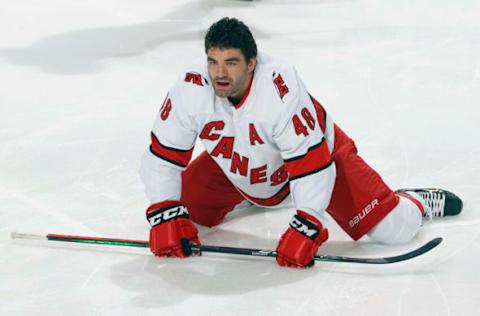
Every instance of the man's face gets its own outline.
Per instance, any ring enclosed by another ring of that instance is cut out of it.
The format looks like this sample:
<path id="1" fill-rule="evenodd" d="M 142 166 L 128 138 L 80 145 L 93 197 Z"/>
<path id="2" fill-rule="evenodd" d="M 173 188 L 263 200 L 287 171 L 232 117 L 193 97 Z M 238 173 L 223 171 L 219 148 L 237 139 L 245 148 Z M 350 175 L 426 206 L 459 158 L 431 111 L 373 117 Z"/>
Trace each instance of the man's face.
<path id="1" fill-rule="evenodd" d="M 251 58 L 248 65 L 240 49 L 234 48 L 229 48 L 223 49 L 214 47 L 207 50 L 208 72 L 213 84 L 215 94 L 221 97 L 230 97 L 240 99 L 244 96 L 249 84 L 249 80 L 256 64 L 256 58 Z"/>

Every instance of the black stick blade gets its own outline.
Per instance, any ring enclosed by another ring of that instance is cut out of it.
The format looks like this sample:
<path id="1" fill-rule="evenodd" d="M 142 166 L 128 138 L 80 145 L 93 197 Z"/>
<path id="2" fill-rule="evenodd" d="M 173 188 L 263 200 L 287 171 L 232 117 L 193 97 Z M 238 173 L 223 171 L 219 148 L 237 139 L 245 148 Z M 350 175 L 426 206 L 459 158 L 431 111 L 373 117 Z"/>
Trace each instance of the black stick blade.
<path id="1" fill-rule="evenodd" d="M 315 260 L 320 261 L 343 262 L 355 263 L 374 264 L 386 264 L 399 262 L 411 259 L 423 254 L 431 250 L 437 246 L 441 243 L 443 239 L 440 236 L 428 242 L 424 245 L 410 252 L 400 255 L 391 257 L 375 258 L 357 258 L 338 256 L 329 256 L 325 255 L 315 256 Z"/>

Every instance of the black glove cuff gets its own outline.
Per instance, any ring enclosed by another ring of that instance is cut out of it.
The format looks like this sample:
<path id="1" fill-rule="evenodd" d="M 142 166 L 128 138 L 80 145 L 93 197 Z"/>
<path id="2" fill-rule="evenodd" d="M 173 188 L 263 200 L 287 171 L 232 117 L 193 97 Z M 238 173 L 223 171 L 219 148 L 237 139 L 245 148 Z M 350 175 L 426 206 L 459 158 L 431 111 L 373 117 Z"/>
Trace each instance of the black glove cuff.
<path id="1" fill-rule="evenodd" d="M 291 220 L 289 224 L 290 226 L 291 227 L 308 238 L 312 240 L 315 240 L 317 236 L 318 236 L 320 232 L 318 228 L 315 224 L 308 220 L 298 215 L 294 215 Z"/>
<path id="2" fill-rule="evenodd" d="M 189 218 L 189 214 L 186 207 L 182 205 L 175 205 L 177 206 L 172 206 L 155 210 L 147 214 L 147 219 L 152 227 L 159 225 L 168 221 L 179 218 Z"/>

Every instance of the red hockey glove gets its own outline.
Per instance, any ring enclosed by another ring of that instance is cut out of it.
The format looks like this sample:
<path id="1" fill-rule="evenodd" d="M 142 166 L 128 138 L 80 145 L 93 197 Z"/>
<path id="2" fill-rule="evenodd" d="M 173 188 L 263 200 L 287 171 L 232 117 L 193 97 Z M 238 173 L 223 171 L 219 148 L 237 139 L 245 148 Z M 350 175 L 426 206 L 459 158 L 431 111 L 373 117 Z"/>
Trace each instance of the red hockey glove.
<path id="1" fill-rule="evenodd" d="M 157 256 L 163 256 L 186 257 L 191 253 L 186 249 L 186 254 L 182 246 L 181 239 L 188 239 L 196 244 L 200 244 L 198 237 L 198 230 L 190 220 L 186 207 L 177 201 L 167 201 L 151 205 L 147 210 L 147 218 L 151 226 L 149 243 L 151 251 Z"/>
<path id="2" fill-rule="evenodd" d="M 297 215 L 294 215 L 289 224 L 290 226 L 282 236 L 276 249 L 277 253 L 276 261 L 280 266 L 303 267 L 312 266 L 314 262 L 313 258 L 321 244 L 328 239 L 328 230 L 323 227 L 320 221 L 313 216 L 301 211 L 297 211 Z"/>

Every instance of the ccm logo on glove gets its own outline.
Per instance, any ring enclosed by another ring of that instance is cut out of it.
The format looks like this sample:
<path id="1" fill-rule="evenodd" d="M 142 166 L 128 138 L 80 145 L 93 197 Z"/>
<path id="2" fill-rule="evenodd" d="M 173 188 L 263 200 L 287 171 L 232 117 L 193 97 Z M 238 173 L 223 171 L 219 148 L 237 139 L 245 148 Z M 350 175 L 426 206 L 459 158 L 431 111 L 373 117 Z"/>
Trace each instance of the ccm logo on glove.
<path id="1" fill-rule="evenodd" d="M 147 218 L 151 226 L 149 244 L 151 251 L 157 256 L 188 257 L 191 253 L 191 249 L 187 249 L 181 241 L 185 239 L 196 244 L 200 244 L 198 236 L 198 230 L 189 218 L 187 208 L 178 201 L 165 201 L 150 206 L 147 210 Z"/>
<path id="2" fill-rule="evenodd" d="M 290 226 L 296 230 L 309 238 L 313 240 L 316 238 L 319 233 L 319 231 L 316 226 L 312 222 L 297 215 L 295 215 L 291 220 L 289 224 Z"/>
<path id="3" fill-rule="evenodd" d="M 322 243 L 328 239 L 328 230 L 324 228 L 319 220 L 313 216 L 302 211 L 298 210 L 296 215 L 293 216 L 286 231 L 282 236 L 279 242 L 276 250 L 277 254 L 276 258 L 279 265 L 283 266 L 298 267 L 307 267 L 314 264 L 314 256 Z"/>
<path id="4" fill-rule="evenodd" d="M 183 218 L 189 218 L 189 215 L 187 210 L 185 206 L 181 205 L 178 206 L 173 208 L 165 208 L 156 210 L 152 212 L 147 215 L 147 218 L 149 222 L 152 227 L 156 226 L 160 224 L 176 218 L 182 217 Z"/>

